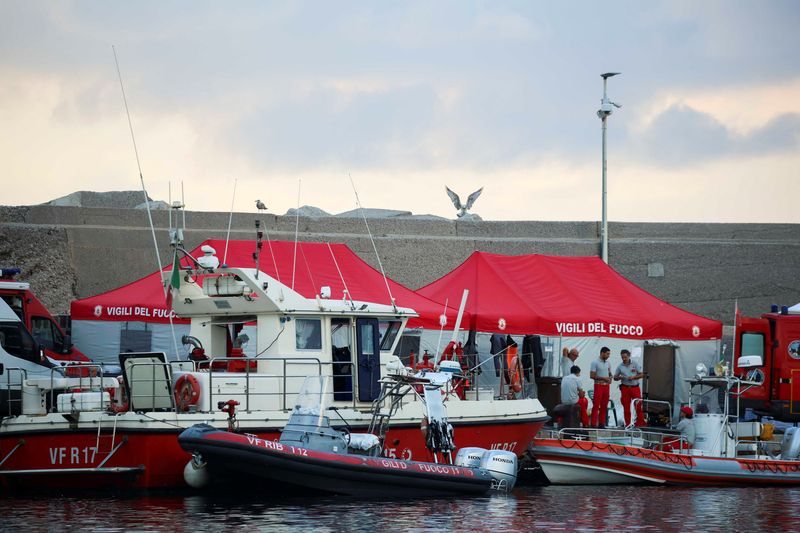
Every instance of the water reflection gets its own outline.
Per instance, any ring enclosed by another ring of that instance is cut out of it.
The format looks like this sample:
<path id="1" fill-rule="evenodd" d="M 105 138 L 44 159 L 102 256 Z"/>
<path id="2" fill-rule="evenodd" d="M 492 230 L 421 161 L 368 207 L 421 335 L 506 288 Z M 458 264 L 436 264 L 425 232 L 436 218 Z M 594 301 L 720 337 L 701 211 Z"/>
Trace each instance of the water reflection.
<path id="1" fill-rule="evenodd" d="M 402 499 L 369 501 L 335 497 L 277 498 L 255 494 L 167 496 L 116 498 L 90 497 L 38 498 L 22 497 L 5 499 L 0 506 L 3 530 L 72 530 L 113 532 L 118 531 L 228 531 L 234 529 L 270 531 L 363 531 L 376 532 L 384 530 L 421 532 L 436 531 L 591 531 L 800 531 L 800 510 L 797 505 L 800 488 L 703 488 L 609 487 L 541 487 L 519 488 L 511 495 L 496 494 L 479 498 Z"/>

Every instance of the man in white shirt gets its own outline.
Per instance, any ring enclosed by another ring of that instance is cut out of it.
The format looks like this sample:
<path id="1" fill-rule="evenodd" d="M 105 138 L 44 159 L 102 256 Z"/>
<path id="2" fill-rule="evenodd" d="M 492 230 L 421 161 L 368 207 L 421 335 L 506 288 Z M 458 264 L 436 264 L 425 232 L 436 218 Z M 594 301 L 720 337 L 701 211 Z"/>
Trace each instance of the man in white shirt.
<path id="1" fill-rule="evenodd" d="M 599 358 L 592 361 L 590 368 L 590 377 L 594 382 L 594 390 L 593 405 L 591 417 L 591 427 L 605 428 L 607 420 L 607 414 L 610 390 L 610 384 L 612 381 L 612 376 L 609 362 L 610 350 L 608 347 L 601 347 Z"/>
<path id="2" fill-rule="evenodd" d="M 644 375 L 638 363 L 632 360 L 629 350 L 623 349 L 620 353 L 622 361 L 617 367 L 614 374 L 614 380 L 620 381 L 621 401 L 623 405 L 624 418 L 626 427 L 631 425 L 631 403 L 636 399 L 641 399 L 641 390 L 639 384 Z M 635 426 L 639 427 L 646 426 L 646 422 L 643 415 L 642 408 L 642 402 L 640 401 L 635 404 L 636 414 Z"/>
<path id="3" fill-rule="evenodd" d="M 579 407 L 578 402 L 582 389 L 579 382 L 580 370 L 579 366 L 573 365 L 570 370 L 570 374 L 562 378 L 561 385 L 561 402 L 554 411 L 554 414 L 562 417 L 562 427 L 577 427 L 576 421 L 579 414 Z"/>

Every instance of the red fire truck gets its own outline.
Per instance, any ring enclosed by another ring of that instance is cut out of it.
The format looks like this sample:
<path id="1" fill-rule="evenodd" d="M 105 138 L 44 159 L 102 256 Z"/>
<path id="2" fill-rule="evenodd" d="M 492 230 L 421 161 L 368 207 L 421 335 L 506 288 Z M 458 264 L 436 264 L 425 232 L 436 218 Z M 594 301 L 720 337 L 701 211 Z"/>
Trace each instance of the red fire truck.
<path id="1" fill-rule="evenodd" d="M 30 289 L 29 283 L 17 281 L 14 277 L 20 273 L 20 268 L 0 268 L 0 296 L 17 315 L 42 349 L 45 355 L 55 361 L 76 361 L 87 362 L 91 360 L 73 347 L 70 336 L 65 334 L 62 329 L 46 308 Z"/>
<path id="2" fill-rule="evenodd" d="M 787 307 L 780 308 L 774 304 L 770 313 L 763 314 L 760 318 L 746 317 L 737 314 L 735 339 L 734 368 L 737 376 L 760 382 L 761 386 L 750 388 L 742 397 L 741 408 L 752 408 L 756 414 L 790 422 L 800 422 L 800 314 L 791 314 Z"/>

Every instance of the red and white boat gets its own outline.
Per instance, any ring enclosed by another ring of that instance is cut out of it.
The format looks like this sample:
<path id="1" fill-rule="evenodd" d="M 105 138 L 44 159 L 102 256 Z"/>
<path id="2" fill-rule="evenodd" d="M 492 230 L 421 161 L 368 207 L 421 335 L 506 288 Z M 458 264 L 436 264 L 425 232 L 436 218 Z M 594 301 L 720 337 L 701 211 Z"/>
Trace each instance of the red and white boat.
<path id="1" fill-rule="evenodd" d="M 767 433 L 758 421 L 741 422 L 729 414 L 729 396 L 739 397 L 749 388 L 761 384 L 745 381 L 734 376 L 702 377 L 691 380 L 693 399 L 707 395 L 716 396 L 719 389 L 726 391 L 723 413 L 696 413 L 693 418 L 696 435 L 693 447 L 682 444 L 682 437 L 672 432 L 651 428 L 617 430 L 563 429 L 559 431 L 543 431 L 531 444 L 530 450 L 550 482 L 554 484 L 627 484 L 647 483 L 673 485 L 800 485 L 800 427 L 787 428 L 781 441 L 763 438 Z"/>
<path id="2" fill-rule="evenodd" d="M 3 488 L 118 488 L 151 489 L 184 487 L 183 469 L 191 457 L 179 447 L 177 436 L 185 429 L 201 422 L 222 429 L 231 427 L 264 440 L 275 440 L 290 416 L 291 402 L 307 375 L 330 375 L 334 389 L 331 417 L 356 432 L 366 431 L 372 419 L 371 411 L 388 363 L 392 360 L 407 320 L 416 315 L 411 309 L 358 301 L 303 297 L 284 284 L 253 268 L 205 268 L 199 264 L 169 280 L 173 287 L 173 307 L 179 316 L 191 319 L 191 335 L 182 340 L 193 345 L 192 361 L 166 362 L 162 354 L 121 354 L 122 377 L 103 376 L 99 365 L 85 377 L 65 377 L 60 369 L 16 370 L 26 363 L 0 349 L 5 371 L 0 379 L 9 393 L 17 393 L 10 406 L 14 414 L 0 421 L 0 482 Z M 493 399 L 468 389 L 462 399 L 450 389 L 447 400 L 450 422 L 456 429 L 460 446 L 510 450 L 520 455 L 548 418 L 538 399 Z M 388 458 L 429 460 L 420 425 L 424 418 L 421 401 L 404 401 L 392 418 L 382 452 Z M 240 348 L 247 340 L 242 330 L 245 323 L 257 329 L 257 356 L 245 359 Z M 231 401 L 239 402 L 235 418 L 229 418 L 226 405 Z"/>

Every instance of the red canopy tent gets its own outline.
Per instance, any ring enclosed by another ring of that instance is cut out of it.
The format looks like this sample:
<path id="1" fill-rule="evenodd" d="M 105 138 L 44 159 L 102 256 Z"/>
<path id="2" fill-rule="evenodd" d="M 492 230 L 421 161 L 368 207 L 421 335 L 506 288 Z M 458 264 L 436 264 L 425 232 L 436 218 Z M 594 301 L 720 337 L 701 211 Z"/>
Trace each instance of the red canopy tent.
<path id="1" fill-rule="evenodd" d="M 390 304 L 386 284 L 387 282 L 397 306 L 413 308 L 420 316 L 409 323 L 411 327 L 439 328 L 439 316 L 445 311 L 443 306 L 389 279 L 385 283 L 381 273 L 374 269 L 344 244 L 298 242 L 295 255 L 295 243 L 286 241 L 264 241 L 258 269 L 291 287 L 304 296 L 312 298 L 319 293 L 322 286 L 330 286 L 333 298 L 342 298 L 345 284 L 353 300 Z M 116 289 L 94 296 L 74 301 L 71 305 L 72 320 L 142 321 L 162 323 L 169 322 L 170 311 L 167 307 L 160 272 L 155 273 Z M 207 240 L 190 252 L 193 257 L 202 256 L 201 246 L 207 244 L 214 247 L 221 262 L 224 257 L 229 266 L 254 267 L 255 242 L 251 241 L 229 241 L 225 255 L 225 240 Z M 454 324 L 457 309 L 450 307 L 447 312 L 448 324 Z M 175 318 L 175 323 L 187 323 L 189 321 Z M 188 264 L 186 259 L 181 264 Z"/>
<path id="2" fill-rule="evenodd" d="M 722 323 L 681 310 L 667 303 L 638 287 L 619 274 L 597 257 L 562 257 L 539 255 L 508 256 L 475 251 L 467 260 L 448 274 L 417 291 L 421 295 L 439 301 L 459 301 L 464 288 L 470 289 L 466 310 L 472 315 L 461 327 L 478 331 L 514 334 L 537 334 L 551 336 L 595 336 L 644 339 L 709 340 L 720 339 L 722 332 Z"/>

